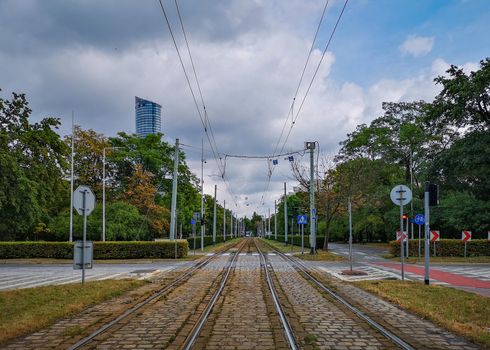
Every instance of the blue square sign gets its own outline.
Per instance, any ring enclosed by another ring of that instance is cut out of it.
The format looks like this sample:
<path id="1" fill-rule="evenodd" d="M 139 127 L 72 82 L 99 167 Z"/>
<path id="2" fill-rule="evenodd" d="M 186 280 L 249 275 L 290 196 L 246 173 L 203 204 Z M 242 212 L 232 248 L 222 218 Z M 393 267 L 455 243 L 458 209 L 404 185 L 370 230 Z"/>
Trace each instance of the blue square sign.
<path id="1" fill-rule="evenodd" d="M 298 224 L 301 225 L 306 225 L 307 223 L 307 215 L 298 215 L 297 220 L 298 220 Z"/>

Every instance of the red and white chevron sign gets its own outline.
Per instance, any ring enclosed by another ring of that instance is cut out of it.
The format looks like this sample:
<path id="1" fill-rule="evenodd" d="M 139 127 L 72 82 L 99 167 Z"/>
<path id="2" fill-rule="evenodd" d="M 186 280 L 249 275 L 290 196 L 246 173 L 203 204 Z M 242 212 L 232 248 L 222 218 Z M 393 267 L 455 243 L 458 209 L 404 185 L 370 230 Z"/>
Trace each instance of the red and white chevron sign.
<path id="1" fill-rule="evenodd" d="M 440 231 L 434 230 L 435 231 L 430 231 L 430 241 L 432 242 L 439 241 L 440 239 Z"/>
<path id="2" fill-rule="evenodd" d="M 404 232 L 398 230 L 397 232 L 396 230 L 396 239 L 398 242 L 402 240 L 402 236 L 403 238 L 403 242 L 406 242 L 407 240 L 408 235 Z"/>
<path id="3" fill-rule="evenodd" d="M 462 231 L 462 238 L 461 238 L 464 242 L 469 241 L 471 241 L 472 232 L 470 231 Z"/>

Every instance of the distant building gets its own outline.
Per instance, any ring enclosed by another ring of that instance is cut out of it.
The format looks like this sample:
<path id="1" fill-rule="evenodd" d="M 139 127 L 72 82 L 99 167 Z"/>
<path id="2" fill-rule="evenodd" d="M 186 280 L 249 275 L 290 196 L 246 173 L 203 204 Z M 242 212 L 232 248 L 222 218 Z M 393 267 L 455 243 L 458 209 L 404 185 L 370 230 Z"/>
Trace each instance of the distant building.
<path id="1" fill-rule="evenodd" d="M 161 105 L 151 101 L 135 97 L 135 110 L 136 130 L 136 134 L 139 136 L 144 137 L 149 134 L 155 134 L 161 132 Z"/>

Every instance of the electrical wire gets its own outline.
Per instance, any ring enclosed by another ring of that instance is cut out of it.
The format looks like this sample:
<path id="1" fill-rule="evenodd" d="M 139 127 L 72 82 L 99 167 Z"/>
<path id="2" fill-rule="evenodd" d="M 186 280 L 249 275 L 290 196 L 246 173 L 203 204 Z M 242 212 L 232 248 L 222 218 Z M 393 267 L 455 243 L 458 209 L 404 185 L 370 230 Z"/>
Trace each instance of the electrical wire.
<path id="1" fill-rule="evenodd" d="M 191 62 L 198 89 L 203 107 L 203 113 L 200 109 L 184 63 L 173 32 L 167 13 L 163 4 L 162 0 L 158 0 L 163 15 L 169 31 L 182 68 L 185 76 L 186 81 L 190 91 L 197 111 L 205 133 L 212 150 L 214 159 L 215 159 L 223 181 L 229 192 L 234 202 L 236 207 L 239 206 L 229 184 L 224 177 L 224 174 L 222 160 L 217 155 L 219 154 L 216 145 L 214 134 L 212 134 L 212 138 L 214 141 L 214 146 L 209 134 L 208 129 L 209 121 L 197 74 L 192 56 L 185 31 L 180 10 L 176 1 L 175 2 L 188 52 Z"/>
<path id="2" fill-rule="evenodd" d="M 284 133 L 284 130 L 290 115 L 291 115 L 292 122 L 287 135 L 283 142 L 283 144 L 279 153 L 283 152 L 295 124 L 299 116 L 314 81 L 328 49 L 342 17 L 349 0 L 345 0 L 344 4 L 326 44 L 316 68 L 307 88 L 300 105 L 294 116 L 294 104 L 302 81 L 306 70 L 306 67 L 309 61 L 314 44 L 318 34 L 319 29 L 323 20 L 325 11 L 329 1 L 327 0 L 315 35 L 314 40 L 310 49 L 305 66 L 304 67 L 290 108 L 282 130 L 274 151 L 275 154 Z M 268 174 L 265 187 L 262 196 L 261 203 L 266 191 L 268 191 L 274 167 Z"/>

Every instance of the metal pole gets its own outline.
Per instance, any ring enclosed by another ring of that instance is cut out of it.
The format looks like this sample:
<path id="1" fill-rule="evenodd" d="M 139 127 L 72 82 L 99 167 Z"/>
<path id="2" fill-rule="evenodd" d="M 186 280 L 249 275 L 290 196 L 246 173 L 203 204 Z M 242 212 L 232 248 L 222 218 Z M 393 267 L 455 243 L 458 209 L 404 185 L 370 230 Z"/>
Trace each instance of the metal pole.
<path id="1" fill-rule="evenodd" d="M 230 239 L 234 238 L 233 237 L 233 213 L 231 209 L 230 211 Z"/>
<path id="2" fill-rule="evenodd" d="M 418 255 L 420 258 L 421 254 L 421 246 L 420 242 L 421 238 L 421 225 L 418 225 Z"/>
<path id="3" fill-rule="evenodd" d="M 464 252 L 464 258 L 466 258 L 467 254 L 467 242 L 465 239 Z"/>
<path id="4" fill-rule="evenodd" d="M 401 266 L 401 271 L 402 281 L 404 281 L 404 240 L 403 221 L 403 203 L 402 199 L 403 197 L 403 193 L 400 189 L 399 194 L 400 192 L 400 228 L 401 234 L 400 246 Z"/>
<path id="5" fill-rule="evenodd" d="M 410 189 L 412 192 L 413 194 L 413 152 L 411 149 L 410 156 L 410 175 L 411 179 L 410 186 L 411 184 Z M 413 220 L 414 216 L 414 212 L 413 205 L 414 201 L 413 200 L 410 202 L 411 208 L 411 212 L 410 217 L 412 218 L 411 227 L 411 238 L 413 241 L 414 237 L 414 224 Z M 408 255 L 408 238 L 407 240 L 407 257 Z M 408 217 L 407 219 L 407 232 L 408 230 Z"/>
<path id="6" fill-rule="evenodd" d="M 429 185 L 427 182 L 424 195 L 424 212 L 425 216 L 424 231 L 424 268 L 425 266 L 424 281 L 425 285 L 429 285 L 430 254 L 429 250 L 430 228 L 429 221 L 430 223 L 430 218 L 429 195 Z"/>
<path id="7" fill-rule="evenodd" d="M 178 174 L 179 154 L 179 140 L 177 137 L 175 145 L 174 167 L 173 176 L 172 190 L 171 205 L 171 211 L 170 234 L 170 240 L 175 240 L 176 222 L 176 217 L 177 195 Z"/>
<path id="8" fill-rule="evenodd" d="M 284 182 L 284 212 L 285 236 L 285 242 L 287 245 L 288 241 L 288 231 L 287 212 L 287 199 L 286 186 L 286 182 Z"/>
<path id="9" fill-rule="evenodd" d="M 102 241 L 106 241 L 106 195 L 105 191 L 106 173 L 106 149 L 104 146 L 103 151 L 103 169 L 102 190 L 103 193 L 102 196 Z"/>
<path id="10" fill-rule="evenodd" d="M 71 178 L 70 183 L 71 181 L 70 188 L 71 186 L 70 203 L 70 214 L 69 235 L 69 241 L 72 242 L 73 240 L 73 202 L 74 180 L 74 113 L 72 110 L 72 130 L 71 151 Z"/>
<path id="11" fill-rule="evenodd" d="M 293 251 L 294 239 L 294 218 L 292 218 L 291 221 L 291 251 Z"/>
<path id="12" fill-rule="evenodd" d="M 276 242 L 277 240 L 277 202 L 275 199 L 274 204 L 274 216 L 275 214 L 274 221 L 275 237 Z"/>
<path id="13" fill-rule="evenodd" d="M 86 203 L 86 195 L 87 191 L 83 191 L 83 200 L 82 204 L 83 210 L 83 232 L 82 259 L 82 284 L 84 284 L 85 280 L 85 259 L 86 233 L 87 224 Z"/>
<path id="14" fill-rule="evenodd" d="M 408 216 L 407 214 L 406 225 L 407 238 L 406 247 L 406 256 L 408 259 L 409 255 L 409 227 Z"/>
<path id="15" fill-rule="evenodd" d="M 226 241 L 226 202 L 224 199 L 223 210 L 223 241 Z"/>
<path id="16" fill-rule="evenodd" d="M 195 255 L 196 251 L 196 224 L 194 224 L 192 225 L 193 239 L 193 248 L 194 254 L 192 255 Z"/>
<path id="17" fill-rule="evenodd" d="M 314 188 L 314 157 L 315 143 L 311 142 L 309 143 L 310 155 L 310 219 L 310 254 L 316 254 L 316 232 L 315 228 L 316 224 L 315 205 Z"/>
<path id="18" fill-rule="evenodd" d="M 270 208 L 268 208 L 268 235 L 270 238 L 271 228 L 271 219 Z"/>
<path id="19" fill-rule="evenodd" d="M 216 242 L 216 235 L 217 213 L 217 204 L 216 200 L 217 196 L 217 185 L 215 185 L 214 192 L 214 201 L 213 220 L 213 244 L 217 243 Z"/>
<path id="20" fill-rule="evenodd" d="M 304 226 L 302 223 L 301 228 L 301 254 L 304 254 Z"/>
<path id="21" fill-rule="evenodd" d="M 350 271 L 352 271 L 353 267 L 352 268 L 353 263 L 352 248 L 352 215 L 351 200 L 349 196 L 348 200 L 348 204 L 349 220 L 349 253 L 350 267 Z"/>
<path id="22" fill-rule="evenodd" d="M 204 192 L 203 194 L 204 188 L 203 172 L 204 160 L 204 154 L 203 141 L 203 137 L 202 140 L 202 147 L 201 168 L 201 219 L 203 224 L 204 218 Z M 205 225 L 201 224 L 201 251 L 203 251 L 204 247 L 204 226 Z"/>

